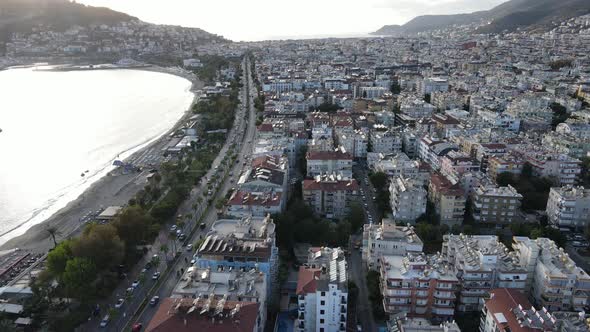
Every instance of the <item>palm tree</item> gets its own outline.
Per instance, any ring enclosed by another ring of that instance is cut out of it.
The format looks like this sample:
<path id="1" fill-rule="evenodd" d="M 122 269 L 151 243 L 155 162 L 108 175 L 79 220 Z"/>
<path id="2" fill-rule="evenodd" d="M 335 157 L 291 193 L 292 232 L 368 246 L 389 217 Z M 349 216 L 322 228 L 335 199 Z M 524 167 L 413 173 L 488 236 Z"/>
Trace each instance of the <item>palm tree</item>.
<path id="1" fill-rule="evenodd" d="M 167 254 L 169 250 L 168 246 L 166 244 L 162 244 L 160 247 L 160 252 L 162 252 L 165 256 L 166 260 L 167 258 Z"/>
<path id="2" fill-rule="evenodd" d="M 54 245 L 54 249 L 57 245 L 56 237 L 60 235 L 62 235 L 61 234 L 55 226 L 49 226 L 47 229 L 47 231 L 51 237 L 53 241 Z"/>

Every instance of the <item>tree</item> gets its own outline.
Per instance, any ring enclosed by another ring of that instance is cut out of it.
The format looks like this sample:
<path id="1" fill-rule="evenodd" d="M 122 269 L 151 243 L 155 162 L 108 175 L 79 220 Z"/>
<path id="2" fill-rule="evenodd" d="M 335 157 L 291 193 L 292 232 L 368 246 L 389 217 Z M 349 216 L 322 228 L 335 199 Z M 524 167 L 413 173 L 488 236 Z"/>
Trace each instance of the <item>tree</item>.
<path id="1" fill-rule="evenodd" d="M 424 100 L 426 103 L 430 103 L 431 101 L 431 94 L 425 94 L 424 96 Z"/>
<path id="2" fill-rule="evenodd" d="M 550 106 L 553 112 L 552 124 L 552 128 L 555 129 L 557 125 L 564 122 L 568 119 L 569 115 L 568 115 L 566 107 L 565 107 L 558 103 L 554 102 Z"/>
<path id="3" fill-rule="evenodd" d="M 92 262 L 99 271 L 106 271 L 120 264 L 124 255 L 124 244 L 118 235 L 115 227 L 111 225 L 89 225 L 79 239 L 72 244 L 72 253 L 77 257 L 86 258 Z"/>
<path id="4" fill-rule="evenodd" d="M 353 233 L 358 231 L 363 225 L 365 221 L 365 217 L 363 208 L 362 207 L 358 202 L 350 203 L 350 207 L 349 212 L 346 218 L 346 219 L 350 224 L 350 229 Z"/>
<path id="5" fill-rule="evenodd" d="M 61 235 L 61 234 L 55 226 L 49 226 L 47 229 L 47 231 L 52 239 L 54 244 L 54 249 L 57 245 L 56 236 Z"/>
<path id="6" fill-rule="evenodd" d="M 393 80 L 391 86 L 390 91 L 394 94 L 399 94 L 401 92 L 401 88 L 397 80 Z"/>
<path id="7" fill-rule="evenodd" d="M 120 239 L 123 241 L 128 252 L 133 248 L 138 245 L 144 240 L 145 240 L 149 232 L 151 224 L 153 223 L 153 218 L 149 215 L 140 206 L 132 206 L 124 209 L 113 222 L 113 226 L 114 226 Z"/>
<path id="8" fill-rule="evenodd" d="M 68 291 L 69 296 L 79 299 L 84 303 L 91 298 L 93 294 L 92 289 L 94 288 L 89 285 L 96 279 L 97 268 L 91 260 L 86 258 L 77 257 L 68 261 L 62 279 Z"/>
<path id="9" fill-rule="evenodd" d="M 167 259 L 167 256 L 169 249 L 167 245 L 166 244 L 162 244 L 159 249 L 161 253 L 163 253 Z"/>
<path id="10" fill-rule="evenodd" d="M 382 189 L 386 187 L 387 183 L 387 178 L 388 178 L 386 174 L 382 172 L 375 172 L 370 175 L 369 178 L 371 182 L 376 189 Z"/>
<path id="11" fill-rule="evenodd" d="M 62 242 L 47 254 L 47 269 L 54 277 L 60 278 L 64 272 L 66 268 L 67 262 L 73 256 L 70 245 L 71 245 L 71 241 L 67 240 Z"/>

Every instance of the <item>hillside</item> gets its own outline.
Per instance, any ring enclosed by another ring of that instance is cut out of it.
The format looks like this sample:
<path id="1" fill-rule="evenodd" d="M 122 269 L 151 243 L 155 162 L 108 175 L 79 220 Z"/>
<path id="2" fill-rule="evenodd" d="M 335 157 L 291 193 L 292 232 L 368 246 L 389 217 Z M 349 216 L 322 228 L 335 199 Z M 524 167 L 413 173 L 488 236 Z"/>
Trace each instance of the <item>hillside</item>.
<path id="1" fill-rule="evenodd" d="M 590 1 L 586 0 L 510 0 L 489 10 L 476 12 L 468 14 L 444 15 L 431 15 L 419 16 L 401 26 L 385 26 L 371 34 L 380 35 L 403 35 L 412 34 L 434 30 L 448 28 L 454 25 L 465 25 L 475 23 L 483 25 L 474 32 L 479 33 L 498 33 L 506 30 L 513 31 L 519 28 L 546 29 L 553 27 L 553 22 L 559 22 L 574 17 L 590 13 Z"/>

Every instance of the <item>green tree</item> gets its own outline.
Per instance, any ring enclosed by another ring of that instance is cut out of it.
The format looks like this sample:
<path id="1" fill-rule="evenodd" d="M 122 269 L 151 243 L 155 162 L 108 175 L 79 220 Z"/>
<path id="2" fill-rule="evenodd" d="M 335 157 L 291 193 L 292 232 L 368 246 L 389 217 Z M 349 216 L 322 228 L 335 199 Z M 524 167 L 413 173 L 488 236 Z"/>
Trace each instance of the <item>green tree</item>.
<path id="1" fill-rule="evenodd" d="M 52 240 L 54 244 L 54 249 L 57 245 L 57 242 L 56 237 L 60 235 L 62 235 L 61 234 L 55 226 L 51 226 L 47 228 L 47 231 L 52 239 Z"/>
<path id="2" fill-rule="evenodd" d="M 47 268 L 54 277 L 60 278 L 66 269 L 67 261 L 73 257 L 71 247 L 70 248 L 71 242 L 70 240 L 65 240 L 67 241 L 63 241 L 51 251 L 47 254 Z"/>
<path id="3" fill-rule="evenodd" d="M 138 245 L 144 241 L 149 233 L 150 227 L 153 222 L 153 218 L 146 213 L 144 209 L 138 206 L 132 206 L 124 209 L 112 223 L 119 237 L 125 244 L 126 249 L 128 253 Z"/>
<path id="4" fill-rule="evenodd" d="M 348 213 L 346 219 L 350 224 L 351 232 L 356 232 L 361 229 L 365 221 L 365 217 L 364 210 L 361 205 L 357 202 L 350 203 L 350 208 Z"/>
<path id="5" fill-rule="evenodd" d="M 72 243 L 72 251 L 75 256 L 89 259 L 99 271 L 106 271 L 120 264 L 124 255 L 124 245 L 118 235 L 115 227 L 111 225 L 89 225 L 84 231 L 79 240 Z"/>
<path id="6" fill-rule="evenodd" d="M 93 296 L 92 288 L 90 285 L 96 279 L 97 267 L 90 259 L 77 257 L 68 261 L 62 278 L 69 295 L 70 296 L 78 299 L 85 303 Z"/>

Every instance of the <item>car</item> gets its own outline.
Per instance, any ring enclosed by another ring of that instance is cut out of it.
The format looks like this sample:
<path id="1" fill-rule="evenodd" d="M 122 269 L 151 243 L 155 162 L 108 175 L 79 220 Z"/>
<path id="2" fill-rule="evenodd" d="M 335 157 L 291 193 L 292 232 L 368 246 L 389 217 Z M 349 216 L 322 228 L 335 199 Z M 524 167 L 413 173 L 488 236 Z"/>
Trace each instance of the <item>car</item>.
<path id="1" fill-rule="evenodd" d="M 152 298 L 149 303 L 151 306 L 155 306 L 159 301 L 159 296 L 156 296 L 152 297 Z"/>
<path id="2" fill-rule="evenodd" d="M 191 259 L 190 264 L 190 265 L 194 265 L 196 262 L 196 260 L 195 259 Z"/>
<path id="3" fill-rule="evenodd" d="M 161 274 L 159 271 L 155 271 L 157 272 L 154 272 L 152 276 L 152 280 L 156 280 L 159 279 L 159 278 Z"/>
<path id="4" fill-rule="evenodd" d="M 152 262 L 156 262 L 155 261 L 159 260 L 159 256 L 156 254 L 155 253 L 152 257 Z"/>
<path id="5" fill-rule="evenodd" d="M 143 326 L 141 323 L 135 323 L 132 327 L 132 332 L 140 332 Z"/>
<path id="6" fill-rule="evenodd" d="M 122 307 L 124 303 L 125 302 L 123 298 L 121 298 L 116 301 L 118 302 L 116 302 L 114 307 L 118 309 Z"/>
<path id="7" fill-rule="evenodd" d="M 192 244 L 188 244 L 186 248 L 187 250 L 188 251 L 192 251 L 193 247 Z"/>
<path id="8" fill-rule="evenodd" d="M 183 233 L 179 236 L 179 240 L 182 241 L 184 241 L 186 239 L 186 235 Z"/>
<path id="9" fill-rule="evenodd" d="M 205 223 L 201 223 L 199 227 L 200 227 L 201 231 L 202 230 L 206 228 L 206 224 Z"/>
<path id="10" fill-rule="evenodd" d="M 141 270 L 140 273 L 142 275 L 144 275 L 147 271 L 147 269 L 145 268 Z"/>
<path id="11" fill-rule="evenodd" d="M 182 235 L 182 231 L 179 229 L 176 230 L 176 234 L 178 237 L 181 233 Z"/>
<path id="12" fill-rule="evenodd" d="M 132 287 L 130 287 L 126 289 L 127 296 L 128 295 L 134 294 L 133 293 L 135 289 Z"/>
<path id="13" fill-rule="evenodd" d="M 136 280 L 132 283 L 131 287 L 135 289 L 136 288 L 138 287 L 140 282 L 138 281 L 140 280 Z"/>
<path id="14" fill-rule="evenodd" d="M 145 264 L 145 269 L 147 270 L 151 269 L 152 265 L 152 263 L 153 262 L 149 261 Z"/>
<path id="15" fill-rule="evenodd" d="M 357 332 L 362 332 L 362 328 L 360 324 L 357 324 Z"/>
<path id="16" fill-rule="evenodd" d="M 375 200 L 376 200 L 376 196 L 373 196 L 372 199 Z"/>
<path id="17" fill-rule="evenodd" d="M 172 225 L 171 227 L 171 231 L 176 231 L 177 227 L 177 225 Z"/>
<path id="18" fill-rule="evenodd" d="M 100 323 L 100 327 L 104 327 L 103 328 L 107 326 L 110 321 L 110 314 L 109 316 L 108 314 L 104 316 Z"/>

